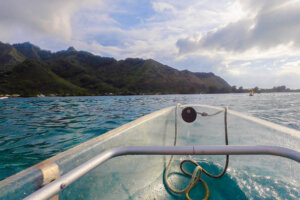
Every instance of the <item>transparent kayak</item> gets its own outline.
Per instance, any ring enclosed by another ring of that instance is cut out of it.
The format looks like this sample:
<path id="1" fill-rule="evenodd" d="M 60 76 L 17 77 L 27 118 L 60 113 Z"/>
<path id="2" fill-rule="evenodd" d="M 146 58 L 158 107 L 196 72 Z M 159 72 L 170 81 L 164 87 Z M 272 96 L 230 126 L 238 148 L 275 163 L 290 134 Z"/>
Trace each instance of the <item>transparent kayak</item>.
<path id="1" fill-rule="evenodd" d="M 152 113 L 104 134 L 57 155 L 0 182 L 0 199 L 47 199 L 51 197 L 55 199 L 203 199 L 209 195 L 208 199 L 300 199 L 300 132 L 289 128 L 222 108 L 202 105 L 178 105 Z M 169 186 L 177 190 L 184 190 L 191 182 L 191 177 L 184 174 L 180 168 L 181 163 L 185 173 L 199 175 L 201 180 L 189 188 L 188 192 L 178 193 L 172 191 Z M 226 162 L 226 155 L 229 155 L 228 170 L 219 178 L 214 178 L 206 175 L 203 170 L 215 175 L 223 172 Z M 186 118 L 185 114 L 192 114 L 185 108 L 190 108 L 197 114 Z M 200 167 L 195 171 L 197 166 L 190 162 L 181 162 L 190 159 Z M 224 137 L 225 131 L 228 135 L 228 144 L 227 146 Z"/>

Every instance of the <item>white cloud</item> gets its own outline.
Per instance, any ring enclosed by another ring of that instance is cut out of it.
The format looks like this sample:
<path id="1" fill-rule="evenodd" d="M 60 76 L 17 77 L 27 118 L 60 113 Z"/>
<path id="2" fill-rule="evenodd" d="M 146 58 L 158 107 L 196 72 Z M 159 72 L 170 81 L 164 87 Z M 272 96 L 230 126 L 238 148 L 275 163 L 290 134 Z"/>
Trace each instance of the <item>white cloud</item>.
<path id="1" fill-rule="evenodd" d="M 103 48 L 108 49 L 108 53 L 118 58 L 124 58 L 130 56 L 147 58 L 151 57 L 159 60 L 163 62 L 165 60 L 176 60 L 180 55 L 177 54 L 176 42 L 179 38 L 202 30 L 206 30 L 208 26 L 222 25 L 237 18 L 241 9 L 237 9 L 237 3 L 230 3 L 230 8 L 226 9 L 222 6 L 218 5 L 217 1 L 211 1 L 208 5 L 206 1 L 193 0 L 188 4 L 181 1 L 167 1 L 153 1 L 152 4 L 153 9 L 156 13 L 152 16 L 143 20 L 141 24 L 129 29 L 125 29 L 120 27 L 116 24 L 106 27 L 99 26 L 97 25 L 88 27 L 84 29 L 89 35 L 112 35 L 117 39 L 122 38 L 121 44 L 113 47 L 120 47 L 116 54 L 114 54 L 115 50 L 111 51 L 110 49 L 115 49 L 106 45 L 102 45 L 100 40 L 98 43 Z M 106 12 L 116 13 L 119 7 L 113 6 L 115 10 L 110 10 Z M 228 13 L 234 13 L 233 16 Z M 121 8 L 120 12 L 124 12 Z M 232 10 L 239 10 L 235 12 Z"/>
<path id="2" fill-rule="evenodd" d="M 78 0 L 53 0 L 49 1 L 33 0 L 26 0 L 22 1 L 14 0 L 10 0 L 8 1 L 1 1 L 0 12 L 0 24 L 1 30 L 5 30 L 4 38 L 5 37 L 10 40 L 14 40 L 18 37 L 20 37 L 19 33 L 23 35 L 23 40 L 26 35 L 28 40 L 34 37 L 30 37 L 33 33 L 35 37 L 47 37 L 51 36 L 63 38 L 61 39 L 65 40 L 70 40 L 72 35 L 72 27 L 71 25 L 72 17 L 76 12 L 84 8 L 88 8 L 92 6 L 99 5 L 99 1 L 93 0 L 82 1 Z"/>
<path id="3" fill-rule="evenodd" d="M 265 51 L 281 45 L 287 45 L 293 48 L 300 48 L 300 1 L 267 1 L 259 1 L 259 4 L 255 1 L 248 2 L 244 4 L 245 13 L 250 13 L 243 18 L 235 22 L 232 22 L 223 27 L 220 27 L 214 30 L 206 32 L 201 38 L 196 39 L 192 36 L 178 40 L 177 45 L 181 53 L 185 53 L 197 51 L 214 51 L 221 52 L 225 51 L 240 54 L 250 50 L 256 49 L 260 51 Z"/>
<path id="4" fill-rule="evenodd" d="M 298 65 L 293 65 L 286 63 L 289 58 L 295 58 L 300 60 L 300 1 L 270 1 L 266 0 L 254 1 L 237 1 L 228 7 L 237 7 L 239 11 L 237 13 L 238 19 L 231 21 L 224 25 L 212 27 L 210 30 L 201 31 L 199 34 L 195 32 L 187 36 L 180 38 L 176 43 L 181 56 L 186 59 L 196 55 L 222 58 L 219 67 L 212 70 L 220 73 L 233 84 L 238 84 L 251 87 L 255 86 L 256 84 L 270 87 L 279 84 L 285 84 L 291 87 L 300 87 L 299 79 L 300 77 L 300 69 Z M 270 64 L 268 60 L 273 60 L 275 64 Z"/>
<path id="5" fill-rule="evenodd" d="M 170 4 L 163 2 L 153 2 L 153 7 L 156 12 L 162 12 L 166 11 L 166 12 L 170 11 L 172 12 L 176 12 L 176 8 Z"/>
<path id="6" fill-rule="evenodd" d="M 280 76 L 281 75 L 290 75 L 288 74 L 298 75 L 299 77 L 300 73 L 300 58 L 299 60 L 288 62 L 287 62 L 283 65 L 281 67 L 280 66 L 278 72 L 276 73 Z"/>

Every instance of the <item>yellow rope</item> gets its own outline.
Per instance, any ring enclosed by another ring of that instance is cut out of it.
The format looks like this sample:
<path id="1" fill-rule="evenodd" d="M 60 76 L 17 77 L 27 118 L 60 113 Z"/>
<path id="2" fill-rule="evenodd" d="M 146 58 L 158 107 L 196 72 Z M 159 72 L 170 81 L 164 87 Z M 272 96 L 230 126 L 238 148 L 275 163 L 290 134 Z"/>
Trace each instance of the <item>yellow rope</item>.
<path id="1" fill-rule="evenodd" d="M 196 168 L 194 170 L 193 174 L 189 174 L 184 171 L 182 167 L 182 164 L 180 164 L 182 172 L 187 175 L 191 177 L 190 183 L 188 185 L 185 189 L 181 190 L 177 190 L 172 187 L 169 183 L 168 181 L 168 177 L 170 166 L 173 161 L 174 158 L 173 155 L 172 155 L 166 169 L 164 176 L 165 183 L 169 190 L 173 192 L 173 193 L 180 194 L 185 193 L 185 195 L 188 200 L 193 200 L 189 197 L 189 193 L 190 191 L 199 181 L 203 183 L 205 187 L 206 191 L 206 195 L 204 199 L 205 200 L 207 200 L 209 197 L 209 193 L 210 195 L 209 189 L 205 181 L 200 178 L 203 171 L 203 168 L 199 165 L 197 164 Z M 185 162 L 188 160 L 184 160 Z"/>
<path id="2" fill-rule="evenodd" d="M 206 197 L 205 195 L 204 200 L 207 200 L 209 197 L 209 193 L 210 195 L 209 189 L 205 181 L 200 178 L 201 175 L 203 170 L 201 166 L 198 165 L 195 169 L 193 173 L 192 179 L 193 181 L 195 177 L 199 170 L 199 177 L 196 182 L 195 180 L 194 182 L 190 187 L 189 186 L 185 192 L 185 195 L 188 200 L 193 200 L 189 197 L 189 193 L 190 191 L 199 181 L 202 182 L 205 187 L 206 191 Z"/>

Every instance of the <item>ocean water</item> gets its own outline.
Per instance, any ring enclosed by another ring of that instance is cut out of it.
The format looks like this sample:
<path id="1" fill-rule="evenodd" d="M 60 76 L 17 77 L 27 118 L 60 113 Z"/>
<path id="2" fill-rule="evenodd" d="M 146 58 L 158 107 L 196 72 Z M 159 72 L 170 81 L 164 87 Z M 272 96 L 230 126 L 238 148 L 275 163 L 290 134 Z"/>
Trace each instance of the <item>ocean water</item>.
<path id="1" fill-rule="evenodd" d="M 212 94 L 190 95 L 130 96 L 81 97 L 47 98 L 21 98 L 0 100 L 0 180 L 12 175 L 37 163 L 88 140 L 126 123 L 159 109 L 175 105 L 178 103 L 185 104 L 205 104 L 217 106 L 229 106 L 230 109 L 250 115 L 292 128 L 300 130 L 300 93 L 273 93 L 269 94 L 257 94 L 251 98 L 246 94 Z"/>

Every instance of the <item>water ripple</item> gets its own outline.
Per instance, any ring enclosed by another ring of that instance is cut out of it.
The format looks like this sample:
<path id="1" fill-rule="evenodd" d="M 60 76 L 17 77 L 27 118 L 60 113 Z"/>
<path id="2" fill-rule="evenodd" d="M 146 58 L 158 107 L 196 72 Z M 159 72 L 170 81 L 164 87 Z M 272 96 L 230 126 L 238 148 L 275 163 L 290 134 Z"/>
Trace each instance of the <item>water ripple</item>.
<path id="1" fill-rule="evenodd" d="M 26 98 L 0 100 L 0 180 L 78 144 L 100 135 L 108 131 L 142 116 L 162 108 L 175 105 L 178 103 L 185 104 L 189 103 L 194 104 L 206 104 L 218 106 L 229 106 L 231 109 L 283 125 L 292 128 L 300 130 L 300 93 L 293 93 L 289 94 L 283 93 L 279 94 L 257 94 L 251 98 L 246 94 L 227 94 L 205 95 L 175 95 L 153 96 L 127 96 L 105 97 L 78 97 L 56 98 Z M 271 181 L 263 182 L 269 179 L 258 177 L 252 177 L 249 175 L 244 175 L 252 178 L 244 183 L 242 179 L 239 184 L 242 189 L 258 196 L 270 198 L 264 194 L 268 190 L 273 191 L 277 184 Z M 300 195 L 294 190 L 280 186 L 280 190 L 292 196 Z M 274 197 L 281 198 L 279 193 L 273 192 Z"/>

